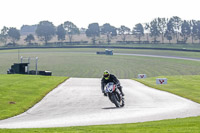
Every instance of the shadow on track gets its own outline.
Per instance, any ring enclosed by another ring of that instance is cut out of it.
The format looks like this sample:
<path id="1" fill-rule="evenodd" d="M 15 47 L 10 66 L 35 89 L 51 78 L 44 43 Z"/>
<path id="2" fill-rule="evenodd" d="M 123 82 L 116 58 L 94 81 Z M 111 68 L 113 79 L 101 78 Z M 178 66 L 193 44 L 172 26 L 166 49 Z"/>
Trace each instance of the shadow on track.
<path id="1" fill-rule="evenodd" d="M 101 108 L 106 110 L 111 109 L 119 109 L 123 107 L 104 107 L 106 108 Z"/>

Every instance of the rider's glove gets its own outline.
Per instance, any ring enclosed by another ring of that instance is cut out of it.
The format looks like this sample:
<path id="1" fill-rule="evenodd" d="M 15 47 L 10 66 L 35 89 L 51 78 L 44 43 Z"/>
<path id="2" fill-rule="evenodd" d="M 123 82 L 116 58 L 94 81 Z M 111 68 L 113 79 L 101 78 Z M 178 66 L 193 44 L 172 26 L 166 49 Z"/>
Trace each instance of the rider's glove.
<path id="1" fill-rule="evenodd" d="M 102 93 L 105 95 L 103 96 L 107 96 L 107 93 L 103 90 Z"/>

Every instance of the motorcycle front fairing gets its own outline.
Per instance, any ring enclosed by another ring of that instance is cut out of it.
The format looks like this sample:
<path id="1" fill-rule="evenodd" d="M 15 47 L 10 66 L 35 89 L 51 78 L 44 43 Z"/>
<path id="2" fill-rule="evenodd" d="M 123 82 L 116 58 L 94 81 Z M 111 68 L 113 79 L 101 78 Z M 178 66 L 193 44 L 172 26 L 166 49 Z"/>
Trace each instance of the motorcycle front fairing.
<path id="1" fill-rule="evenodd" d="M 107 94 L 111 102 L 114 103 L 114 99 L 113 99 L 112 95 L 117 95 L 121 93 L 117 91 L 120 91 L 118 90 L 116 85 L 112 82 L 109 82 L 105 87 L 105 91 Z M 119 95 L 118 97 L 120 97 Z"/>
<path id="2" fill-rule="evenodd" d="M 112 82 L 108 82 L 110 83 L 106 84 L 105 88 L 105 92 L 108 93 L 113 93 L 116 89 L 116 85 Z"/>

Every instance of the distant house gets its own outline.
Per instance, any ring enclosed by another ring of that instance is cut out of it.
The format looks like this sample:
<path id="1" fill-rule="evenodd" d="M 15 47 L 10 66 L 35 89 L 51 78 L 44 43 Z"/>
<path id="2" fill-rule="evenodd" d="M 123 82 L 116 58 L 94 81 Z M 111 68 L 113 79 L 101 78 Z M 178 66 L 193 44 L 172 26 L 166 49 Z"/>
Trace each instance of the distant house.
<path id="1" fill-rule="evenodd" d="M 36 32 L 37 25 L 23 25 L 20 30 L 20 34 L 23 35 L 29 35 L 30 34 L 35 35 L 35 30 Z"/>
<path id="2" fill-rule="evenodd" d="M 86 28 L 80 28 L 80 34 L 85 34 L 86 32 Z"/>

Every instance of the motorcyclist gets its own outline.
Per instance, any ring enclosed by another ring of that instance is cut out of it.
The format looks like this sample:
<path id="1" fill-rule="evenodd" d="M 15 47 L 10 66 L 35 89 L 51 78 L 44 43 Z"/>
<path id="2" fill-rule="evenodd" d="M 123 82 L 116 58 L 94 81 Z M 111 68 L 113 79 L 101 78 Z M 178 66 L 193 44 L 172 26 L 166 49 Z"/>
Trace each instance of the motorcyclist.
<path id="1" fill-rule="evenodd" d="M 117 85 L 117 87 L 120 91 L 123 97 L 124 95 L 124 93 L 122 91 L 122 86 L 121 86 L 119 81 L 116 77 L 115 75 L 111 74 L 110 73 L 108 70 L 105 70 L 103 76 L 101 80 L 101 86 L 102 94 L 103 92 L 104 96 L 107 96 L 106 92 L 105 94 L 104 88 L 107 83 L 112 82 Z"/>

